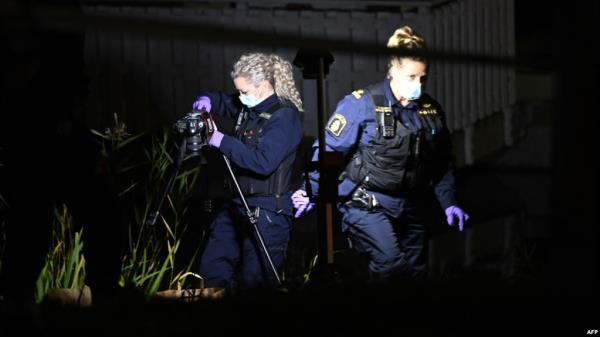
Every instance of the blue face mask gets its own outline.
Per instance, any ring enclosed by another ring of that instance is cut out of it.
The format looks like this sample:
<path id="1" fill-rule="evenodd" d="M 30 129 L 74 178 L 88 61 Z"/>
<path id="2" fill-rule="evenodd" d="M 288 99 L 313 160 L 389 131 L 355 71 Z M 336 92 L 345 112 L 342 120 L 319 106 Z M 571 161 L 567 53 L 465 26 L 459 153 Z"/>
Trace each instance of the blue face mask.
<path id="1" fill-rule="evenodd" d="M 252 95 L 248 95 L 240 94 L 239 97 L 241 102 L 248 107 L 251 108 L 259 104 L 262 100 L 257 99 L 256 97 Z"/>
<path id="2" fill-rule="evenodd" d="M 415 90 L 409 95 L 408 99 L 410 100 L 414 100 L 418 99 L 421 95 L 421 86 L 419 83 L 419 86 L 415 88 Z"/>
<path id="3" fill-rule="evenodd" d="M 413 100 L 418 99 L 421 95 L 421 83 L 420 83 L 416 81 L 404 81 L 401 83 L 400 90 L 400 95 L 408 100 Z"/>

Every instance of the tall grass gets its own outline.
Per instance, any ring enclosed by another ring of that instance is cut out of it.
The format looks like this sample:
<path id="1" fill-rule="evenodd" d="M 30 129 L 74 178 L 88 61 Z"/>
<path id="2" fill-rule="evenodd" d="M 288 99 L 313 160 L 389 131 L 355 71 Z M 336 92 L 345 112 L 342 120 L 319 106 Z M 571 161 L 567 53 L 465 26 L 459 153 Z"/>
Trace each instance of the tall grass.
<path id="1" fill-rule="evenodd" d="M 106 129 L 104 133 L 93 131 L 101 143 L 103 155 L 107 158 L 119 189 L 120 200 L 127 212 L 128 224 L 128 245 L 122 260 L 121 275 L 118 283 L 124 287 L 132 287 L 140 289 L 149 297 L 153 295 L 159 290 L 173 288 L 180 277 L 189 271 L 193 263 L 193 258 L 182 267 L 176 264 L 176 259 L 186 227 L 184 220 L 187 209 L 186 203 L 199 173 L 198 165 L 187 169 L 185 164 L 177 175 L 160 212 L 160 217 L 154 226 L 148 225 L 148 218 L 155 208 L 169 178 L 175 168 L 175 155 L 179 153 L 178 140 L 174 139 L 168 129 L 163 129 L 153 134 L 139 134 L 135 136 L 129 135 L 124 124 L 114 115 L 115 126 L 111 129 Z"/>
<path id="2" fill-rule="evenodd" d="M 41 302 L 47 294 L 50 288 L 83 288 L 85 281 L 85 259 L 83 253 L 83 242 L 82 240 L 83 228 L 76 231 L 72 216 L 69 214 L 66 205 L 54 208 L 54 218 L 52 232 L 52 240 L 49 252 L 47 254 L 45 263 L 36 282 L 35 297 L 36 302 Z"/>
<path id="3" fill-rule="evenodd" d="M 187 226 L 183 222 L 187 209 L 186 203 L 198 175 L 199 170 L 198 166 L 180 170 L 161 210 L 159 220 L 154 226 L 148 226 L 147 221 L 165 187 L 166 181 L 174 168 L 174 159 L 172 155 L 179 153 L 178 144 L 167 129 L 161 130 L 156 134 L 141 133 L 133 136 L 128 133 L 125 124 L 114 114 L 114 127 L 108 128 L 103 132 L 91 131 L 96 135 L 112 181 L 118 188 L 120 202 L 128 220 L 128 243 L 126 251 L 123 255 L 119 285 L 141 289 L 149 297 L 162 289 L 171 289 L 184 279 L 192 266 L 195 255 L 182 268 L 176 262 L 176 257 Z M 85 281 L 85 258 L 83 252 L 83 228 L 77 231 L 66 206 L 56 207 L 52 235 L 52 242 L 44 266 L 36 283 L 35 300 L 41 302 L 51 288 L 83 288 Z"/>

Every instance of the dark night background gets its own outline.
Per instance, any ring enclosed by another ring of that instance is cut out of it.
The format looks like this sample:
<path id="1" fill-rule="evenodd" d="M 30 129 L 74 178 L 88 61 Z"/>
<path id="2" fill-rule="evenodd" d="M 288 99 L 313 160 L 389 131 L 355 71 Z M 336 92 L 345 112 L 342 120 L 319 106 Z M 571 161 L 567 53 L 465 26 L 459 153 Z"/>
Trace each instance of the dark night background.
<path id="1" fill-rule="evenodd" d="M 112 179 L 98 167 L 99 148 L 90 135 L 89 128 L 101 130 L 111 123 L 112 113 L 119 112 L 132 133 L 157 130 L 183 115 L 200 89 L 232 90 L 228 67 L 240 51 L 253 48 L 252 41 L 231 41 L 231 32 L 218 30 L 208 39 L 223 49 L 206 53 L 188 38 L 177 40 L 178 28 L 167 23 L 142 26 L 144 38 L 119 36 L 119 29 L 137 29 L 135 25 L 94 26 L 94 21 L 68 20 L 92 13 L 114 14 L 112 7 L 140 14 L 149 19 L 161 19 L 161 9 L 188 18 L 186 10 L 217 10 L 229 15 L 248 10 L 249 16 L 277 8 L 286 13 L 319 13 L 319 1 L 249 1 L 245 2 L 205 1 L 6 1 L 0 5 L 0 58 L 2 62 L 0 108 L 0 195 L 11 207 L 1 206 L 5 239 L 1 273 L 3 282 L 0 325 L 46 334 L 116 335 L 142 332 L 149 335 L 196 333 L 212 335 L 243 332 L 267 334 L 338 335 L 514 335 L 564 332 L 568 336 L 585 335 L 589 329 L 600 329 L 598 310 L 598 201 L 597 162 L 598 109 L 595 102 L 598 86 L 598 3 L 577 1 L 554 4 L 538 1 L 339 1 L 334 5 L 352 18 L 371 13 L 383 21 L 401 11 L 404 23 L 412 24 L 440 43 L 437 48 L 472 52 L 461 41 L 487 33 L 462 30 L 448 38 L 441 29 L 426 26 L 455 9 L 457 23 L 478 24 L 467 8 L 474 5 L 479 13 L 494 13 L 485 6 L 508 6 L 508 20 L 514 23 L 513 51 L 494 56 L 517 61 L 509 65 L 511 97 L 504 106 L 475 119 L 456 114 L 452 127 L 456 150 L 460 201 L 473 219 L 464 233 L 453 232 L 433 217 L 429 281 L 422 285 L 358 286 L 352 278 L 287 293 L 260 292 L 241 295 L 221 303 L 175 304 L 142 303 L 126 294 L 112 307 L 97 306 L 90 309 L 23 309 L 19 304 L 40 271 L 50 234 L 48 226 L 52 203 L 59 200 L 68 204 L 78 222 L 86 224 L 86 257 L 90 269 L 87 280 L 100 293 L 110 293 L 120 269 L 126 213 L 116 196 Z M 337 59 L 328 78 L 328 108 L 350 91 L 368 83 L 358 70 L 374 56 L 333 52 Z M 301 275 L 315 249 L 315 217 L 296 220 L 290 245 L 290 277 Z M 430 86 L 442 103 L 460 108 L 461 100 L 451 93 L 470 92 L 469 80 L 461 82 L 462 91 L 452 91 L 453 64 L 435 60 L 431 76 L 439 79 Z M 299 87 L 307 108 L 304 116 L 306 145 L 314 138 L 316 121 L 315 88 L 312 80 L 303 80 Z M 301 38 L 311 36 L 302 29 L 288 27 L 274 13 L 272 29 L 250 28 L 272 39 L 281 31 Z M 338 262 L 352 276 L 360 259 L 345 251 L 341 244 Z M 258 48 L 280 52 L 291 60 L 296 51 L 288 46 L 278 49 L 276 37 L 271 48 L 262 41 Z M 324 38 L 348 40 L 343 27 L 326 26 L 335 33 Z M 202 200 L 202 186 L 191 201 L 192 214 Z M 67 19 L 54 19 L 54 9 L 68 10 Z M 383 44 L 389 33 L 384 28 L 373 42 Z M 190 53 L 182 55 L 171 52 L 181 43 Z M 115 33 L 128 48 L 114 49 Z M 471 86 L 475 87 L 499 79 L 492 77 Z M 192 235 L 200 235 L 202 228 L 198 224 Z M 383 76 L 379 60 L 374 67 Z M 461 99 L 481 99 L 467 94 Z M 190 248 L 199 243 L 190 237 Z M 491 90 L 504 86 L 490 83 Z M 346 65 L 353 75 L 343 74 Z"/>

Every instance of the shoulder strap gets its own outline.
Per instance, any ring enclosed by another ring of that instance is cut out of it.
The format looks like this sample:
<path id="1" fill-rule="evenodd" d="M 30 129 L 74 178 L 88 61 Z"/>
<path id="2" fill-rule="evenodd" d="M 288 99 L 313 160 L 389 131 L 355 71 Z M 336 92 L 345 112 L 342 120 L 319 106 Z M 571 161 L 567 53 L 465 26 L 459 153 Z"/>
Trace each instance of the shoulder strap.
<path id="1" fill-rule="evenodd" d="M 371 100 L 374 106 L 375 113 L 390 113 L 391 109 L 390 105 L 385 96 L 383 87 L 383 83 L 379 83 L 377 84 L 371 85 L 366 88 L 366 90 L 371 98 Z"/>
<path id="2" fill-rule="evenodd" d="M 385 108 L 389 108 L 389 105 L 385 97 L 383 86 L 383 83 L 379 83 L 377 84 L 371 85 L 366 88 L 366 91 L 369 93 L 373 103 L 374 103 L 375 109 L 377 112 L 382 112 L 384 111 L 377 111 L 385 107 Z"/>

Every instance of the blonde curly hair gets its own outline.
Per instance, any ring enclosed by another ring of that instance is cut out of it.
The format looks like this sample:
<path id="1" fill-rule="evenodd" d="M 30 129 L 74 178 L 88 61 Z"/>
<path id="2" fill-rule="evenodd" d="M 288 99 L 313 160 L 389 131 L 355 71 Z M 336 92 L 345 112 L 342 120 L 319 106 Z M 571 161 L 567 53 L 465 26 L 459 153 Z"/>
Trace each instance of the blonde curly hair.
<path id="1" fill-rule="evenodd" d="M 392 36 L 388 39 L 387 46 L 389 48 L 419 49 L 425 49 L 425 42 L 423 38 L 415 33 L 411 27 L 407 26 L 403 26 L 403 27 L 396 29 Z M 416 56 L 412 56 L 392 55 L 390 59 L 389 65 L 391 66 L 394 62 L 401 62 L 402 58 L 407 58 L 425 63 L 426 63 L 425 59 Z"/>
<path id="2" fill-rule="evenodd" d="M 254 53 L 246 53 L 241 56 L 239 60 L 235 63 L 231 72 L 231 78 L 234 79 L 241 76 L 246 77 L 255 85 L 259 85 L 264 80 L 268 81 L 273 87 L 275 92 L 280 100 L 287 100 L 294 104 L 299 111 L 303 111 L 301 98 L 294 81 L 293 74 L 293 69 L 291 63 L 274 54 Z"/>

